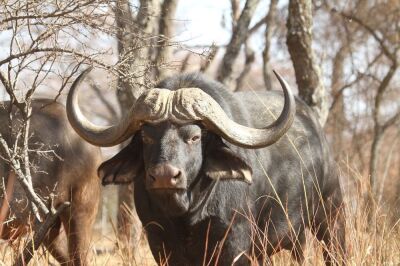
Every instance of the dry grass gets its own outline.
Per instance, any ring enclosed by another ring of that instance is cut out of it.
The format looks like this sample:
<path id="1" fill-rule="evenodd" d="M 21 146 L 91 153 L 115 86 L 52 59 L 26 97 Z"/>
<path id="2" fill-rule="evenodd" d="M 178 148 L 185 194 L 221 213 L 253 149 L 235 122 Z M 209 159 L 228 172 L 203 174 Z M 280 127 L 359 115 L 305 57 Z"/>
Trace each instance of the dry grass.
<path id="1" fill-rule="evenodd" d="M 92 242 L 91 252 L 89 261 L 91 265 L 101 265 L 105 266 L 124 265 L 136 265 L 151 266 L 156 265 L 148 246 L 145 238 L 144 237 L 135 245 L 139 246 L 133 250 L 133 248 L 121 245 L 114 233 L 110 232 L 104 235 L 97 230 L 95 231 Z M 0 243 L 0 266 L 5 266 L 12 265 L 13 260 L 17 257 L 18 251 L 22 249 L 23 245 L 27 238 L 18 243 L 14 243 L 10 246 L 5 242 Z M 31 261 L 30 265 L 46 266 L 57 265 L 57 264 L 50 254 L 42 248 L 40 248 Z"/>
<path id="2" fill-rule="evenodd" d="M 346 239 L 347 251 L 347 265 L 400 265 L 400 221 L 393 221 L 389 215 L 391 211 L 384 206 L 379 206 L 372 215 L 368 215 L 369 211 L 368 207 L 362 207 L 362 193 L 354 189 L 345 189 L 346 193 L 347 209 Z M 147 244 L 145 237 L 142 237 L 140 243 L 134 243 L 137 248 L 121 244 L 117 239 L 113 231 L 109 231 L 103 234 L 96 230 L 92 242 L 90 265 L 156 265 Z M 322 254 L 322 244 L 316 240 L 313 235 L 307 233 L 307 240 L 305 248 L 305 261 L 304 265 L 324 265 Z M 15 243 L 11 246 L 3 242 L 0 246 L 0 265 L 11 265 L 13 260 L 23 243 Z M 41 248 L 40 250 L 34 257 L 30 265 L 37 265 L 44 266 L 56 264 L 49 254 Z M 297 265 L 286 250 L 279 253 L 272 258 L 274 265 Z"/>
<path id="3" fill-rule="evenodd" d="M 400 223 L 389 222 L 388 217 L 384 214 L 383 209 L 379 209 L 373 219 L 369 219 L 364 210 L 348 217 L 346 238 L 348 255 L 347 259 L 348 265 L 400 265 Z M 133 254 L 133 249 L 128 247 L 119 247 L 117 239 L 113 233 L 109 233 L 105 235 L 96 232 L 93 240 L 93 254 L 90 260 L 90 265 L 156 265 L 147 244 L 144 239 L 138 246 Z M 322 257 L 321 244 L 309 233 L 305 250 L 305 265 L 324 265 Z M 0 246 L 0 265 L 11 265 L 13 259 L 16 255 L 16 246 L 12 247 L 3 242 Z M 48 253 L 42 249 L 35 256 L 30 265 L 36 265 L 45 266 L 54 264 L 54 261 Z M 296 264 L 292 259 L 289 252 L 283 251 L 272 257 L 275 265 L 287 265 Z M 97 255 L 94 250 L 97 250 Z"/>

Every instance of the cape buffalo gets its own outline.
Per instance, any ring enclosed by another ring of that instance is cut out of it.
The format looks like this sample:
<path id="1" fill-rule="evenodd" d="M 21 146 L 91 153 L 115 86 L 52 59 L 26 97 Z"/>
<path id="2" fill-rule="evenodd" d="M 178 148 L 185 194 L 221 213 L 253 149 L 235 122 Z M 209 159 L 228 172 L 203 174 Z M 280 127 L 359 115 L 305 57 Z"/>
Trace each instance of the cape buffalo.
<path id="1" fill-rule="evenodd" d="M 137 213 L 147 233 L 149 244 L 154 257 L 160 265 L 167 260 L 169 265 L 203 265 L 209 263 L 223 265 L 247 265 L 256 259 L 260 263 L 268 262 L 270 256 L 283 249 L 289 249 L 297 261 L 303 260 L 302 245 L 305 240 L 305 228 L 309 228 L 319 240 L 325 242 L 324 257 L 327 264 L 341 262 L 344 250 L 344 222 L 341 191 L 337 172 L 322 130 L 310 108 L 292 95 L 287 83 L 277 74 L 284 94 L 275 91 L 231 93 L 221 84 L 197 74 L 178 75 L 161 81 L 155 89 L 143 91 L 122 121 L 113 126 L 96 126 L 83 116 L 78 104 L 78 86 L 89 71 L 85 71 L 74 83 L 68 96 L 67 109 L 69 121 L 80 136 L 92 144 L 100 146 L 113 146 L 131 138 L 130 144 L 100 166 L 98 172 L 104 184 L 134 182 L 134 196 Z"/>
<path id="2" fill-rule="evenodd" d="M 43 198 L 48 198 L 51 192 L 55 195 L 54 203 L 55 207 L 65 201 L 70 201 L 71 205 L 61 214 L 57 222 L 50 230 L 43 243 L 53 256 L 63 265 L 87 265 L 86 260 L 91 235 L 91 231 L 100 197 L 100 180 L 97 175 L 97 168 L 101 162 L 101 156 L 99 148 L 91 145 L 80 138 L 71 127 L 68 122 L 64 106 L 49 99 L 37 99 L 32 102 L 32 116 L 30 120 L 30 126 L 31 136 L 29 142 L 30 150 L 40 150 L 40 153 L 32 152 L 30 157 L 32 165 L 32 181 L 35 191 Z M 0 176 L 1 184 L 6 184 L 6 194 L 2 188 L 0 194 L 0 203 L 2 216 L 0 222 L 0 235 L 2 239 L 13 240 L 27 232 L 30 226 L 30 208 L 27 203 L 25 193 L 19 183 L 15 181 L 15 174 L 0 156 Z M 20 124 L 20 112 L 13 110 L 12 126 L 8 126 L 9 108 L 10 102 L 2 102 L 0 106 L 0 132 L 10 145 L 15 137 L 14 131 Z M 62 224 L 65 233 L 60 230 Z"/>

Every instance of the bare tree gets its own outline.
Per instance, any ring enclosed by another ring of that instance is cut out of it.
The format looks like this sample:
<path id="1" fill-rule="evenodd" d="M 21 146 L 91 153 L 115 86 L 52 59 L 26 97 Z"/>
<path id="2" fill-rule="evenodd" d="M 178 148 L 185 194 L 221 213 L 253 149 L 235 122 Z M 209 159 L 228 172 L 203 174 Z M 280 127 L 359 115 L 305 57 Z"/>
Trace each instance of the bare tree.
<path id="1" fill-rule="evenodd" d="M 42 242 L 48 231 L 53 225 L 60 214 L 69 206 L 69 202 L 65 202 L 54 210 L 52 194 L 47 200 L 40 197 L 35 190 L 32 183 L 32 169 L 38 170 L 31 160 L 32 153 L 42 156 L 53 151 L 32 147 L 30 141 L 31 136 L 30 125 L 30 119 L 32 115 L 31 102 L 37 91 L 52 79 L 58 79 L 58 88 L 57 99 L 69 82 L 82 63 L 93 64 L 109 69 L 113 68 L 97 58 L 102 52 L 90 48 L 80 49 L 78 44 L 82 44 L 85 34 L 76 34 L 71 42 L 62 41 L 79 27 L 94 30 L 104 25 L 103 20 L 106 14 L 94 11 L 103 3 L 98 1 L 83 0 L 79 1 L 60 3 L 43 3 L 39 1 L 15 1 L 5 2 L 0 9 L 1 16 L 0 27 L 11 36 L 7 44 L 8 48 L 4 58 L 0 60 L 0 83 L 5 90 L 10 101 L 8 123 L 10 137 L 3 136 L 0 132 L 0 159 L 6 163 L 11 171 L 10 178 L 14 176 L 24 190 L 29 203 L 33 217 L 34 236 L 27 244 L 23 253 L 15 260 L 15 265 L 26 265 Z M 13 113 L 16 109 L 21 115 L 22 121 L 14 121 Z M 58 72 L 61 67 L 67 68 L 62 73 Z"/>
<path id="2" fill-rule="evenodd" d="M 328 114 L 328 107 L 327 94 L 321 78 L 320 70 L 315 61 L 315 57 L 312 47 L 312 5 L 310 0 L 289 0 L 289 12 L 287 22 L 287 42 L 288 48 L 294 67 L 300 97 L 310 106 L 315 110 L 321 125 L 325 124 Z"/>
<path id="3" fill-rule="evenodd" d="M 206 72 L 209 68 L 213 61 L 214 61 L 219 50 L 219 47 L 217 46 L 213 43 L 210 47 L 208 54 L 205 57 L 204 63 L 202 65 L 201 63 L 200 72 Z M 189 55 L 191 55 L 190 51 L 188 54 Z"/>
<path id="4" fill-rule="evenodd" d="M 347 83 L 345 79 L 345 71 L 353 48 L 353 41 L 352 34 L 349 33 L 353 29 L 349 29 L 343 19 L 331 15 L 330 9 L 325 7 L 323 12 L 330 15 L 330 24 L 333 24 L 331 31 L 325 30 L 326 34 L 329 34 L 327 41 L 331 42 L 338 41 L 338 47 L 332 57 L 332 70 L 330 73 L 330 93 L 332 98 L 332 102 L 329 108 L 329 113 L 325 127 L 332 137 L 332 145 L 337 159 L 340 160 L 345 154 L 345 150 L 349 147 L 345 143 L 345 139 L 344 132 L 350 127 L 345 112 L 345 99 L 343 94 L 346 89 L 349 89 L 355 80 Z"/>
<path id="5" fill-rule="evenodd" d="M 264 49 L 262 54 L 263 60 L 263 74 L 264 82 L 266 85 L 267 90 L 271 89 L 272 87 L 270 75 L 272 73 L 269 64 L 269 52 L 271 44 L 272 35 L 275 27 L 275 15 L 277 10 L 277 6 L 278 0 L 272 0 L 270 3 L 270 7 L 266 15 L 252 26 L 253 27 L 249 28 L 245 34 L 244 43 L 244 51 L 245 59 L 244 64 L 240 73 L 238 77 L 236 78 L 235 91 L 238 91 L 244 89 L 243 85 L 245 78 L 251 71 L 253 63 L 255 63 L 256 53 L 251 46 L 251 38 L 257 31 L 261 26 L 265 25 L 265 30 L 264 34 L 265 44 Z M 231 0 L 232 18 L 232 29 L 235 29 L 237 27 L 240 16 L 239 1 L 235 0 Z"/>
<path id="6" fill-rule="evenodd" d="M 144 89 L 151 88 L 154 84 L 154 76 L 161 78 L 168 74 L 167 68 L 172 58 L 172 44 L 171 40 L 173 32 L 175 11 L 177 6 L 178 0 L 165 0 L 160 7 L 160 1 L 154 0 L 141 0 L 140 5 L 136 11 L 132 9 L 129 1 L 125 0 L 119 0 L 114 7 L 115 20 L 118 29 L 117 33 L 119 60 L 123 64 L 120 64 L 121 72 L 126 73 L 118 79 L 118 86 L 117 97 L 121 107 L 122 115 L 127 111 Z M 129 210 L 134 210 L 133 193 L 132 185 L 119 186 L 118 207 L 119 205 L 118 224 L 119 236 L 126 242 L 130 242 L 130 238 L 133 236 L 135 244 L 140 236 L 139 222 L 135 211 L 126 211 Z"/>
<path id="7" fill-rule="evenodd" d="M 150 44 L 155 30 L 158 6 L 158 1 L 154 0 L 148 1 L 142 0 L 135 16 L 128 0 L 118 0 L 113 8 L 114 10 L 117 29 L 117 36 L 120 72 L 124 73 L 118 82 L 118 91 L 117 96 L 120 103 L 122 111 L 127 110 L 140 94 L 142 90 L 151 87 L 152 81 L 151 75 L 152 67 L 150 57 Z"/>
<path id="8" fill-rule="evenodd" d="M 399 6 L 398 1 L 354 1 L 347 5 L 335 0 L 325 0 L 315 4 L 315 18 L 331 16 L 327 25 L 321 24 L 314 30 L 317 55 L 323 56 L 324 64 L 330 59 L 332 68 L 330 74 L 325 73 L 324 79 L 330 81 L 332 101 L 330 107 L 329 120 L 326 128 L 328 136 L 336 153 L 336 157 L 341 164 L 346 167 L 350 165 L 359 172 L 361 177 L 353 179 L 349 176 L 349 184 L 353 183 L 362 188 L 361 193 L 369 215 L 374 215 L 381 203 L 396 205 L 395 188 L 398 181 L 394 177 L 398 175 L 394 167 L 398 162 L 398 153 L 393 148 L 398 142 L 397 128 L 399 124 L 398 79 L 398 74 Z M 394 219 L 398 219 L 398 212 L 391 210 L 389 216 L 394 214 Z M 325 49 L 329 46 L 335 49 Z"/>
<path id="9" fill-rule="evenodd" d="M 239 76 L 236 80 L 236 86 L 235 91 L 239 91 L 243 86 L 244 79 L 249 72 L 251 71 L 251 67 L 255 60 L 255 54 L 254 50 L 250 47 L 249 41 L 246 41 L 245 46 L 245 59 L 244 66 Z"/>
<path id="10" fill-rule="evenodd" d="M 172 45 L 171 40 L 173 36 L 174 23 L 175 19 L 175 14 L 178 2 L 178 0 L 164 0 L 163 4 L 162 4 L 159 22 L 159 27 L 158 38 L 160 39 L 157 44 L 156 57 L 155 61 L 156 69 L 156 76 L 158 79 L 162 79 L 166 77 L 169 73 L 168 69 L 171 62 L 172 56 Z"/>
<path id="11" fill-rule="evenodd" d="M 378 44 L 383 54 L 390 63 L 387 71 L 382 80 L 380 80 L 374 102 L 374 106 L 372 115 L 374 126 L 374 134 L 370 152 L 371 156 L 369 167 L 370 177 L 370 185 L 373 193 L 377 192 L 376 180 L 377 180 L 378 161 L 380 150 L 384 135 L 386 130 L 400 121 L 400 110 L 384 121 L 383 122 L 380 115 L 384 107 L 383 104 L 384 96 L 389 87 L 390 83 L 394 76 L 398 68 L 398 60 L 397 54 L 400 48 L 400 46 L 396 40 L 393 44 L 390 39 L 384 37 L 389 36 L 384 32 L 380 32 L 379 29 L 375 29 L 370 26 L 361 19 L 353 15 L 349 15 L 343 12 L 340 14 L 345 18 L 354 21 L 363 27 L 372 37 Z M 388 46 L 392 43 L 392 47 Z"/>
<path id="12" fill-rule="evenodd" d="M 234 62 L 238 56 L 241 47 L 247 39 L 249 24 L 258 4 L 259 0 L 247 0 L 238 20 L 235 26 L 232 31 L 231 39 L 227 47 L 221 63 L 219 67 L 217 75 L 217 79 L 221 82 L 226 84 L 230 82 L 232 74 Z"/>
<path id="13" fill-rule="evenodd" d="M 330 119 L 328 121 L 332 126 L 333 130 L 332 134 L 333 140 L 333 146 L 338 149 L 344 148 L 343 141 L 342 142 L 344 128 L 346 128 L 347 121 L 345 116 L 343 91 L 345 87 L 343 78 L 344 74 L 345 63 L 345 59 L 348 55 L 350 51 L 349 45 L 347 41 L 343 41 L 339 48 L 333 60 L 332 74 L 331 79 L 331 90 L 333 98 L 333 102 L 330 107 L 329 116 Z"/>
<path id="14" fill-rule="evenodd" d="M 151 63 L 150 47 L 149 43 L 155 30 L 156 16 L 158 1 L 153 0 L 149 1 L 141 0 L 139 7 L 135 15 L 128 0 L 118 0 L 113 8 L 114 10 L 117 33 L 118 50 L 120 64 L 120 70 L 126 75 L 121 75 L 118 80 L 117 91 L 117 98 L 119 102 L 122 115 L 126 112 L 139 96 L 143 89 L 150 85 L 151 86 L 150 80 L 152 68 Z M 133 199 L 133 185 L 118 186 L 118 205 L 117 226 L 120 239 L 125 243 L 131 243 L 131 237 L 133 237 L 135 244 L 140 236 L 140 224 L 137 217 L 131 215 L 125 210 L 130 209 L 135 210 Z"/>
<path id="15" fill-rule="evenodd" d="M 270 57 L 271 41 L 273 32 L 274 32 L 276 21 L 275 23 L 277 8 L 278 0 L 271 0 L 268 13 L 265 19 L 266 26 L 264 35 L 265 43 L 264 49 L 263 52 L 263 76 L 265 85 L 267 90 L 271 90 L 272 88 L 271 74 Z"/>

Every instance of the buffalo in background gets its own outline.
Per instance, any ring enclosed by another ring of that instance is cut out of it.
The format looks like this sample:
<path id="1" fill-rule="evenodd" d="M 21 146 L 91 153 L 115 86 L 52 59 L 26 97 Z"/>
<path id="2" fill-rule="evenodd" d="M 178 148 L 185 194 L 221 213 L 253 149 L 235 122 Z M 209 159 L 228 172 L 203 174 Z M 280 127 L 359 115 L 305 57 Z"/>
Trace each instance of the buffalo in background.
<path id="1" fill-rule="evenodd" d="M 285 81 L 277 74 L 284 94 L 275 91 L 231 93 L 221 84 L 197 74 L 190 74 L 174 76 L 161 81 L 155 89 L 144 91 L 124 118 L 114 126 L 96 126 L 84 117 L 78 105 L 78 88 L 88 71 L 85 71 L 73 84 L 67 100 L 67 110 L 69 121 L 80 136 L 92 144 L 100 146 L 113 146 L 131 138 L 129 145 L 99 167 L 99 174 L 104 184 L 134 182 L 134 196 L 137 213 L 145 228 L 152 253 L 158 263 L 168 260 L 169 265 L 201 265 L 210 261 L 223 265 L 249 265 L 249 258 L 257 258 L 260 263 L 269 261 L 269 257 L 283 249 L 289 249 L 296 260 L 303 261 L 302 246 L 305 240 L 305 229 L 309 228 L 317 238 L 325 243 L 324 257 L 327 264 L 342 263 L 345 249 L 345 236 L 343 203 L 338 174 L 323 132 L 311 109 L 299 99 L 295 99 Z"/>
<path id="2" fill-rule="evenodd" d="M 97 168 L 102 160 L 99 148 L 92 146 L 80 138 L 69 125 L 64 106 L 49 99 L 37 99 L 32 102 L 32 116 L 30 120 L 30 129 L 32 136 L 29 143 L 31 150 L 37 150 L 48 151 L 41 154 L 32 151 L 30 158 L 33 165 L 32 178 L 33 187 L 40 197 L 48 198 L 50 193 L 55 194 L 54 203 L 55 207 L 66 200 L 72 204 L 60 216 L 56 223 L 50 230 L 43 243 L 57 261 L 64 265 L 87 265 L 87 255 L 91 238 L 91 231 L 95 218 L 100 197 L 100 181 L 97 175 Z M 26 233 L 30 230 L 30 208 L 23 189 L 18 182 L 15 182 L 16 177 L 6 162 L 0 158 L 0 176 L 2 184 L 6 184 L 6 195 L 0 190 L 1 221 L 0 238 L 7 240 L 13 240 Z M 9 109 L 10 102 L 2 102 L 0 106 L 0 132 L 10 144 L 15 132 L 11 132 L 20 125 L 20 113 L 14 109 L 11 129 L 8 125 Z M 62 224 L 65 232 L 60 231 Z"/>

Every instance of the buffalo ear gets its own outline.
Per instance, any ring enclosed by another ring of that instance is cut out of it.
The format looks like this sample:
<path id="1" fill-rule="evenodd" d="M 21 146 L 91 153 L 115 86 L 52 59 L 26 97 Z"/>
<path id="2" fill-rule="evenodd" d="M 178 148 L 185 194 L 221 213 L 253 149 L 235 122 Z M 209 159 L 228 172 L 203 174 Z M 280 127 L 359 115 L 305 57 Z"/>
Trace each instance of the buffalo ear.
<path id="1" fill-rule="evenodd" d="M 132 140 L 131 143 L 116 154 L 115 156 L 101 164 L 98 169 L 98 175 L 102 180 L 102 185 L 117 184 L 125 184 L 133 182 L 134 178 L 139 174 L 143 167 L 142 154 L 142 147 L 140 138 L 136 135 Z"/>
<path id="2" fill-rule="evenodd" d="M 220 139 L 215 141 L 219 143 L 212 143 L 211 148 L 207 149 L 206 159 L 204 165 L 205 174 L 212 179 L 216 180 L 219 179 L 229 179 L 240 180 L 250 184 L 252 183 L 252 170 L 250 166 L 241 158 L 236 154 L 225 144 Z"/>

